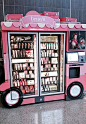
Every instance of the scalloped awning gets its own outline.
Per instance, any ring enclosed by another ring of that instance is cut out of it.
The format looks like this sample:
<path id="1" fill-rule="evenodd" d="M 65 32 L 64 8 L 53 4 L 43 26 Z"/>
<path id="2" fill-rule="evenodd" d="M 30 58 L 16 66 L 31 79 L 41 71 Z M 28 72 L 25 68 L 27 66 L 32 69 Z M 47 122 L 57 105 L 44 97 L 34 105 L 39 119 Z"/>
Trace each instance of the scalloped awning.
<path id="1" fill-rule="evenodd" d="M 29 26 L 33 28 L 37 26 L 40 28 L 44 28 L 46 26 L 48 28 L 52 28 L 56 29 L 60 27 L 64 29 L 68 27 L 70 29 L 74 28 L 75 27 L 77 29 L 83 28 L 84 30 L 86 28 L 86 24 L 66 24 L 54 23 L 53 25 L 46 23 L 29 23 L 23 25 L 23 27 L 20 22 L 3 22 L 4 26 L 10 28 L 12 25 L 17 28 L 22 26 L 23 29 L 24 28 L 28 28 Z"/>

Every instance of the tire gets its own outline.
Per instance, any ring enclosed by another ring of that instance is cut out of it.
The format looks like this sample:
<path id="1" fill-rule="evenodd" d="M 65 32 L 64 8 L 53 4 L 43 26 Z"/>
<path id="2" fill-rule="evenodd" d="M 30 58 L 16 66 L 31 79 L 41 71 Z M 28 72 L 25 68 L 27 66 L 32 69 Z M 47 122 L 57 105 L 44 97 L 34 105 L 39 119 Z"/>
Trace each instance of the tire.
<path id="1" fill-rule="evenodd" d="M 82 97 L 83 95 L 83 89 L 84 91 L 83 85 L 79 82 L 74 82 L 70 84 L 67 89 L 67 94 L 69 98 L 75 100 L 73 99 L 78 99 Z"/>
<path id="2" fill-rule="evenodd" d="M 11 87 L 13 88 L 8 89 L 2 93 L 1 97 L 1 101 L 3 105 L 4 106 L 8 108 L 14 108 L 19 106 L 19 104 L 20 106 L 23 100 L 23 95 L 20 89 L 15 87 Z M 13 101 L 11 97 L 16 97 L 14 99 Z M 14 96 L 12 96 L 12 95 L 13 95 Z"/>

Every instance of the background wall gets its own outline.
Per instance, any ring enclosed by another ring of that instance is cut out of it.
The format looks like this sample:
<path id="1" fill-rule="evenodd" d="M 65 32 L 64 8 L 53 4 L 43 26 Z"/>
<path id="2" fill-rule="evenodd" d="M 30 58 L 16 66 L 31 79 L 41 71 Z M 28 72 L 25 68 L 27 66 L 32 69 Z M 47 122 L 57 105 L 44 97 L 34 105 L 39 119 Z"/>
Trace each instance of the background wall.
<path id="1" fill-rule="evenodd" d="M 43 11 L 48 11 L 57 12 L 58 10 L 60 18 L 65 17 L 69 17 L 70 15 L 70 0 L 4 0 L 5 4 L 5 15 L 8 14 L 24 14 L 24 15 L 29 11 L 31 10 L 35 10 L 39 12 L 40 13 L 45 12 Z M 72 11 L 71 15 L 73 18 L 77 18 L 79 22 L 84 23 L 86 23 L 86 0 L 71 0 L 72 2 Z M 4 20 L 3 19 L 3 15 L 2 0 L 0 0 L 0 21 Z"/>

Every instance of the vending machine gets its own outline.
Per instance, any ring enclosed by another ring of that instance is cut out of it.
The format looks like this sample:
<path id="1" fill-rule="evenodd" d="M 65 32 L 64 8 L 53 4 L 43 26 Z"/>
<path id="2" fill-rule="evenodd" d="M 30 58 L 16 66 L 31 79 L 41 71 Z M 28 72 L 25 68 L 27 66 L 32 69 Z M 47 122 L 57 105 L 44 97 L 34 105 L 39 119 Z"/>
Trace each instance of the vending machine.
<path id="1" fill-rule="evenodd" d="M 20 105 L 30 104 L 43 102 L 57 100 L 70 100 L 74 99 L 83 98 L 83 94 L 85 89 L 86 89 L 85 84 L 85 71 L 86 73 L 85 65 L 86 67 L 85 60 L 85 34 L 84 37 L 82 32 L 76 32 L 81 29 L 81 30 L 86 29 L 86 25 L 76 24 L 62 24 L 60 23 L 56 12 L 53 12 L 53 14 L 54 15 L 56 15 L 54 19 L 53 17 L 55 16 L 51 16 L 52 12 L 46 15 L 44 14 L 40 14 L 35 11 L 31 11 L 27 13 L 25 17 L 23 17 L 19 15 L 17 15 L 17 21 L 12 21 L 15 20 L 15 14 L 11 16 L 12 15 L 6 15 L 7 21 L 5 22 L 1 22 L 2 35 L 3 49 L 4 67 L 5 75 L 5 82 L 3 82 L 0 86 L 1 96 L 1 100 L 4 106 L 9 108 L 16 107 Z M 77 33 L 81 35 L 81 36 L 76 38 L 78 38 L 78 40 L 73 39 L 73 34 Z M 80 39 L 82 36 L 84 39 L 80 41 Z"/>

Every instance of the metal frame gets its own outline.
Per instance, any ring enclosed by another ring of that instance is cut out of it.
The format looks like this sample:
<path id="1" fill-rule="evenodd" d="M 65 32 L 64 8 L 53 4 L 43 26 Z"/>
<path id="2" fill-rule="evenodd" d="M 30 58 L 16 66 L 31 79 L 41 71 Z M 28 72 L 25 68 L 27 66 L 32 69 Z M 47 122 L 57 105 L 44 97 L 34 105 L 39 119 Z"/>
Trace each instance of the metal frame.
<path id="1" fill-rule="evenodd" d="M 66 33 L 61 33 L 63 32 L 59 33 L 61 32 L 39 32 L 39 62 L 41 68 L 41 63 L 40 59 L 41 61 L 41 53 L 40 55 L 41 51 L 40 42 L 41 44 L 40 39 L 40 35 L 42 34 L 46 34 L 44 35 L 49 34 L 63 34 L 64 36 L 64 41 L 63 42 L 64 46 L 63 49 L 64 47 L 63 54 L 63 58 L 64 56 L 63 63 L 63 92 L 59 92 L 51 93 L 41 94 L 41 69 L 40 70 L 40 96 L 52 95 L 59 94 L 63 94 L 64 92 L 65 87 L 64 89 L 65 83 L 65 43 L 66 37 Z"/>
<path id="2" fill-rule="evenodd" d="M 38 33 L 36 32 L 8 32 L 8 45 L 9 55 L 9 59 L 10 73 L 10 86 L 13 87 L 13 85 L 12 81 L 13 83 L 12 78 L 12 66 L 11 57 L 11 53 L 10 40 L 10 34 L 31 34 L 36 35 L 36 40 L 37 38 L 36 42 L 36 46 L 37 56 L 37 68 L 38 66 Z M 39 80 L 38 82 L 39 77 L 38 72 L 38 67 L 37 70 L 37 76 L 38 74 L 37 78 L 38 76 L 37 81 L 37 88 L 38 94 L 36 95 L 29 95 L 31 96 L 27 95 L 29 96 L 23 96 L 23 98 L 27 98 L 32 97 L 39 96 Z"/>

